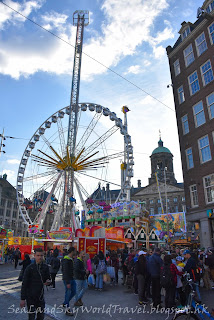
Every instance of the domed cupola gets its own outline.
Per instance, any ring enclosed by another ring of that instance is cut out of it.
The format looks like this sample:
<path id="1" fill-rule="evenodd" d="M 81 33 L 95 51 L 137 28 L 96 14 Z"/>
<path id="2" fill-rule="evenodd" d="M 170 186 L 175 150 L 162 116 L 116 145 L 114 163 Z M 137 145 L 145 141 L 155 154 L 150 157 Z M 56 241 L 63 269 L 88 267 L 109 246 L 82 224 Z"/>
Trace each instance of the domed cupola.
<path id="1" fill-rule="evenodd" d="M 149 178 L 149 184 L 152 184 L 156 182 L 156 178 L 155 174 L 157 171 L 159 181 L 165 182 L 164 173 L 164 169 L 166 176 L 166 180 L 168 184 L 177 184 L 177 182 L 174 176 L 173 163 L 173 156 L 169 149 L 163 146 L 163 142 L 160 137 L 159 141 L 158 142 L 158 147 L 154 149 L 150 157 L 151 159 L 151 178 Z"/>

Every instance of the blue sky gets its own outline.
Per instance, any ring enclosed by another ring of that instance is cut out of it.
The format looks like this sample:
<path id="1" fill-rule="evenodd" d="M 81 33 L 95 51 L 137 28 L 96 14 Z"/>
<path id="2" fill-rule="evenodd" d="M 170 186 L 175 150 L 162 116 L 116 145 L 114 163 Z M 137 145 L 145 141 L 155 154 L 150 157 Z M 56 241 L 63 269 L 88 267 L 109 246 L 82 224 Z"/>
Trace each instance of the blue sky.
<path id="1" fill-rule="evenodd" d="M 167 56 L 165 50 L 168 45 L 173 45 L 178 37 L 178 31 L 183 21 L 195 21 L 198 7 L 202 5 L 202 1 L 196 0 L 185 1 L 167 0 L 89 0 L 70 1 L 44 0 L 17 1 L 4 0 L 7 4 L 72 44 L 75 44 L 76 29 L 72 24 L 72 14 L 76 10 L 82 9 L 90 11 L 90 24 L 85 29 L 83 51 L 146 91 L 169 106 L 171 110 L 94 61 L 83 55 L 82 65 L 80 95 L 79 102 L 93 102 L 109 108 L 117 113 L 118 117 L 122 117 L 121 109 L 122 105 L 128 105 L 131 111 L 128 115 L 129 131 L 134 149 L 135 162 L 133 183 L 135 186 L 138 179 L 142 179 L 142 185 L 147 185 L 149 177 L 151 173 L 149 156 L 157 145 L 160 129 L 164 146 L 169 148 L 174 156 L 174 169 L 177 180 L 182 182 L 182 174 L 177 131 L 172 90 L 166 86 L 171 82 Z M 69 104 L 73 62 L 74 49 L 18 15 L 0 3 L 0 104 L 1 108 L 0 125 L 0 131 L 5 130 L 5 135 L 23 138 L 27 140 L 6 139 L 6 154 L 2 154 L 0 160 L 0 173 L 6 172 L 11 183 L 15 186 L 18 166 L 23 153 L 28 141 L 40 125 L 53 113 Z"/>

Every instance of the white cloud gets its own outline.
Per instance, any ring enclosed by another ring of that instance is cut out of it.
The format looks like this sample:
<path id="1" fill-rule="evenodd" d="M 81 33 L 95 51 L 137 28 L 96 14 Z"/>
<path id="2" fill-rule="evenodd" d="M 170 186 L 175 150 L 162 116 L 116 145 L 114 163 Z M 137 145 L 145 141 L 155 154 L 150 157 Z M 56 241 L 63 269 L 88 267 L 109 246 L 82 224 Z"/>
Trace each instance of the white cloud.
<path id="1" fill-rule="evenodd" d="M 39 9 L 42 5 L 44 2 L 44 0 L 30 1 L 24 1 L 23 3 L 19 3 L 11 0 L 5 0 L 5 3 L 10 7 L 19 12 L 25 16 L 29 16 L 33 10 Z M 12 10 L 6 6 L 2 4 L 0 4 L 0 29 L 4 28 L 6 23 L 9 24 L 16 24 L 17 22 L 21 22 L 25 21 L 25 18 L 20 15 Z"/>
<path id="2" fill-rule="evenodd" d="M 65 29 L 62 29 L 62 27 L 66 22 L 68 18 L 68 16 L 64 14 L 60 14 L 54 11 L 50 12 L 52 13 L 47 13 L 47 14 L 42 16 L 42 20 L 44 24 L 43 27 L 49 30 L 56 28 L 59 30 L 57 31 L 61 30 L 65 31 Z"/>
<path id="3" fill-rule="evenodd" d="M 7 175 L 7 179 L 9 182 L 9 179 L 11 183 L 14 184 L 15 184 L 16 178 L 16 172 L 12 170 L 8 169 L 5 170 L 1 171 L 3 172 L 0 172 L 1 177 L 2 176 L 5 174 Z"/>
<path id="4" fill-rule="evenodd" d="M 130 66 L 127 71 L 127 72 L 124 73 L 125 75 L 130 73 L 135 74 L 139 74 L 141 70 L 140 69 L 140 65 L 132 65 L 134 66 Z"/>
<path id="5" fill-rule="evenodd" d="M 162 46 L 157 46 L 159 47 L 154 47 L 153 50 L 154 57 L 157 59 L 162 59 L 160 58 L 165 57 L 166 53 L 166 51 L 164 47 Z"/>
<path id="6" fill-rule="evenodd" d="M 16 159 L 10 159 L 6 161 L 8 162 L 6 163 L 11 164 L 20 164 L 20 161 Z"/>
<path id="7" fill-rule="evenodd" d="M 126 56 L 135 54 L 138 46 L 146 42 L 150 44 L 154 50 L 164 41 L 172 37 L 172 32 L 169 25 L 154 38 L 150 34 L 155 20 L 168 5 L 167 0 L 152 0 L 148 2 L 140 0 L 105 0 L 102 5 L 101 9 L 106 17 L 102 25 L 102 33 L 91 38 L 83 47 L 83 51 L 104 64 L 108 67 L 116 66 L 118 62 Z M 60 74 L 71 74 L 73 65 L 73 49 L 64 43 L 47 34 L 42 34 L 41 38 L 38 38 L 38 33 L 29 38 L 19 35 L 18 40 L 12 37 L 6 41 L 0 40 L 0 73 L 5 74 L 17 79 L 22 75 L 26 77 L 39 71 Z M 41 16 L 39 22 L 49 30 L 53 29 L 59 36 L 72 44 L 75 44 L 75 38 L 76 28 L 67 22 L 67 15 L 51 11 L 52 12 Z M 105 73 L 107 69 L 83 54 L 82 65 L 82 79 L 89 80 L 93 79 L 93 75 Z M 22 4 L 17 3 L 10 0 L 11 6 L 27 15 L 42 5 L 43 1 L 29 1 Z M 4 14 L 0 21 L 1 24 L 5 26 L 14 15 L 15 21 L 24 20 L 4 8 Z M 160 50 L 162 48 L 158 47 L 158 52 L 153 56 L 156 58 L 161 58 Z M 130 18 L 130 12 L 132 13 Z"/>
<path id="8" fill-rule="evenodd" d="M 144 60 L 143 63 L 144 66 L 147 67 L 151 65 L 151 61 L 147 60 Z"/>

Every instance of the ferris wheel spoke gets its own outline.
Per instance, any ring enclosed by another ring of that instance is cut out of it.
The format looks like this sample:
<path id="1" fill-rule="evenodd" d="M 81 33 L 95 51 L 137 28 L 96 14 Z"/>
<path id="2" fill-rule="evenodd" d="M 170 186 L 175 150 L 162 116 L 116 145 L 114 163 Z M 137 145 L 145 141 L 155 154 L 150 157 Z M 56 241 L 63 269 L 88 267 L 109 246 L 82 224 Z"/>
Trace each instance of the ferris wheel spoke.
<path id="1" fill-rule="evenodd" d="M 119 129 L 117 126 L 114 126 L 111 128 L 95 141 L 88 147 L 85 150 L 83 154 L 84 157 L 88 155 L 101 145 L 103 143 Z"/>
<path id="2" fill-rule="evenodd" d="M 114 185 L 121 187 L 120 185 L 106 180 L 95 177 L 91 175 L 85 174 L 87 173 L 79 172 L 81 175 L 87 176 L 94 179 L 104 182 Z"/>
<path id="3" fill-rule="evenodd" d="M 55 181 L 58 174 L 57 172 L 56 174 L 43 184 L 42 185 L 39 189 L 37 189 L 36 193 L 38 194 L 44 191 L 45 190 L 47 190 L 52 184 L 53 186 L 54 181 Z M 34 193 L 29 197 L 34 197 L 35 194 Z"/>
<path id="4" fill-rule="evenodd" d="M 78 184 L 79 187 L 81 191 L 86 197 L 87 198 L 89 198 L 89 194 L 80 182 L 77 178 L 78 177 L 74 177 L 74 181 L 77 185 Z"/>
<path id="5" fill-rule="evenodd" d="M 24 182 L 35 179 L 42 178 L 46 176 L 52 175 L 57 172 L 55 171 L 55 169 L 54 171 L 50 171 L 35 175 L 31 176 L 29 176 L 23 179 L 23 183 Z"/>
<path id="6" fill-rule="evenodd" d="M 90 136 L 97 124 L 102 114 L 103 113 L 95 113 L 95 114 L 93 118 L 84 132 L 76 147 L 76 151 L 78 152 L 83 149 L 86 143 Z"/>

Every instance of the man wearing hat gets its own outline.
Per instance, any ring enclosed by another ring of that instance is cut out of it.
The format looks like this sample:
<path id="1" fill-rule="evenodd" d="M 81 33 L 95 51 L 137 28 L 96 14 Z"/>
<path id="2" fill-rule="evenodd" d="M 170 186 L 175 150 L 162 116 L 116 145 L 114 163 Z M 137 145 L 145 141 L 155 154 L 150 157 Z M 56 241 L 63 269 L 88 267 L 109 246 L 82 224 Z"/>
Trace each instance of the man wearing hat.
<path id="1" fill-rule="evenodd" d="M 195 260 L 191 255 L 190 249 L 189 251 L 188 249 L 183 252 L 184 257 L 187 261 L 185 266 L 183 270 L 183 272 L 188 272 L 190 274 L 190 278 L 193 280 L 198 297 L 198 298 L 201 302 L 201 298 L 199 288 L 199 284 L 197 276 L 196 267 L 196 262 Z"/>
<path id="2" fill-rule="evenodd" d="M 147 269 L 146 266 L 146 257 L 145 259 L 146 252 L 145 252 L 142 250 L 138 252 L 138 260 L 136 261 L 135 268 L 135 273 L 138 283 L 138 288 L 139 304 L 141 305 L 148 302 L 148 301 L 145 296 L 145 282 Z"/>

